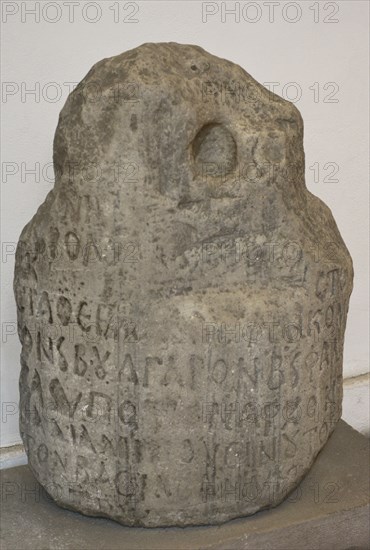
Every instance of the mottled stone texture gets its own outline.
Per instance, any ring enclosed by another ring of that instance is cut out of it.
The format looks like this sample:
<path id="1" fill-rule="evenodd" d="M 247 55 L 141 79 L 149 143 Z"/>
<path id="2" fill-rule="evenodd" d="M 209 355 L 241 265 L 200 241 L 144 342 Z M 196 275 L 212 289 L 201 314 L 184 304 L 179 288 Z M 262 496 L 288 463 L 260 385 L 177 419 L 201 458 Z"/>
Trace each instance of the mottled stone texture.
<path id="1" fill-rule="evenodd" d="M 33 473 L 58 504 L 90 515 L 107 516 L 127 525 L 158 526 L 220 523 L 279 503 L 308 470 L 341 416 L 343 339 L 353 275 L 351 259 L 329 209 L 306 189 L 304 178 L 303 123 L 297 107 L 269 92 L 237 65 L 211 55 L 197 46 L 171 44 L 148 44 L 96 64 L 69 97 L 61 113 L 54 141 L 55 186 L 21 235 L 16 258 L 15 287 L 21 343 L 21 431 Z"/>

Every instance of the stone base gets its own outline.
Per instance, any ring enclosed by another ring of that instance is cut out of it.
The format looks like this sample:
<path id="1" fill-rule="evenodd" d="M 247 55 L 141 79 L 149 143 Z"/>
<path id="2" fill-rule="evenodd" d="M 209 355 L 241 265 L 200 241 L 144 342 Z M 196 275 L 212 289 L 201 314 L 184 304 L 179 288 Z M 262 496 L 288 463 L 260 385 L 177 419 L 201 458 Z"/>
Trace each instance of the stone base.
<path id="1" fill-rule="evenodd" d="M 306 549 L 364 550 L 370 548 L 369 491 L 369 440 L 355 431 L 341 420 L 336 429 L 310 471 L 297 490 L 283 503 L 274 509 L 258 513 L 251 517 L 231 521 L 221 526 L 160 529 L 129 528 L 105 519 L 91 518 L 59 508 L 45 493 L 26 466 L 2 471 L 1 550 L 47 550 L 91 550 L 181 550 L 207 549 L 211 550 Z"/>

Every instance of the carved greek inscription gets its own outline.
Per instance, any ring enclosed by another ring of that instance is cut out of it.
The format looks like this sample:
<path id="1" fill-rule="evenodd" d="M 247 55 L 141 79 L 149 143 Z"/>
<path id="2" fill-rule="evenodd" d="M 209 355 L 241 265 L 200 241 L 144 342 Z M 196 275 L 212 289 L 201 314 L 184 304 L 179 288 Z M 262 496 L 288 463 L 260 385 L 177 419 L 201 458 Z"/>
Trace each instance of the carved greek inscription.
<path id="1" fill-rule="evenodd" d="M 271 358 L 271 363 L 269 371 L 268 379 L 267 380 L 267 384 L 270 390 L 275 390 L 279 389 L 282 384 L 283 384 L 285 380 L 285 376 L 282 367 L 283 359 L 281 355 L 273 351 Z"/>
<path id="2" fill-rule="evenodd" d="M 48 294 L 46 291 L 42 292 L 42 293 L 38 303 L 38 315 L 40 319 L 45 321 L 45 323 L 53 324 L 53 319 L 51 306 Z"/>
<path id="3" fill-rule="evenodd" d="M 328 271 L 319 271 L 316 281 L 316 296 L 322 301 L 327 300 L 334 296 L 341 295 L 346 285 L 346 281 L 347 277 L 343 269 L 335 268 Z"/>
<path id="4" fill-rule="evenodd" d="M 71 418 L 73 418 L 76 411 L 78 405 L 82 397 L 82 393 L 79 392 L 74 400 L 75 401 L 69 401 L 59 380 L 57 379 L 52 379 L 49 385 L 49 390 L 51 395 L 55 402 L 56 410 L 60 413 Z"/>
<path id="5" fill-rule="evenodd" d="M 137 412 L 136 405 L 130 401 L 125 401 L 119 405 L 118 410 L 118 415 L 123 424 L 128 425 L 132 428 L 137 428 Z"/>
<path id="6" fill-rule="evenodd" d="M 88 195 L 80 195 L 72 189 L 63 190 L 63 195 L 59 202 L 61 210 L 61 215 L 65 218 L 74 221 L 80 221 L 81 225 L 87 222 L 93 217 L 101 215 L 101 210 L 99 200 L 96 196 Z M 69 165 L 70 176 L 72 180 L 76 178 L 78 173 L 76 166 Z"/>
<path id="7" fill-rule="evenodd" d="M 106 377 L 108 365 L 107 362 L 111 355 L 110 351 L 107 351 L 103 354 L 96 345 L 91 346 L 91 353 L 88 353 L 89 347 L 82 344 L 76 344 L 74 347 L 75 351 L 74 360 L 74 373 L 80 377 L 84 377 L 88 369 L 92 368 L 93 371 L 98 379 L 102 380 Z"/>
<path id="8" fill-rule="evenodd" d="M 214 483 L 216 476 L 216 461 L 217 453 L 219 449 L 220 445 L 217 443 L 208 443 L 205 441 L 203 441 L 205 450 L 205 462 L 206 466 L 205 471 L 205 479 L 207 482 Z"/>
<path id="9" fill-rule="evenodd" d="M 49 337 L 44 338 L 40 331 L 37 334 L 37 360 L 41 363 L 45 363 L 54 364 L 53 342 L 51 338 Z"/>
<path id="10" fill-rule="evenodd" d="M 89 394 L 88 402 L 88 406 L 86 410 L 87 416 L 91 418 L 97 418 L 101 419 L 105 417 L 109 423 L 111 419 L 112 407 L 112 398 L 102 392 L 92 391 Z"/>
<path id="11" fill-rule="evenodd" d="M 130 336 L 135 336 L 134 342 L 138 339 L 135 326 L 129 327 L 127 323 L 119 322 L 117 315 L 117 308 L 115 304 L 99 303 L 95 304 L 89 303 L 85 300 L 76 300 L 61 294 L 50 296 L 48 292 L 44 291 L 39 295 L 31 288 L 22 286 L 22 292 L 18 291 L 18 308 L 28 318 L 27 323 L 28 329 L 34 333 L 38 330 L 44 335 L 48 332 L 52 339 L 56 339 L 56 335 L 60 336 L 63 327 L 72 327 L 68 333 L 72 339 L 76 337 L 73 328 L 79 329 L 83 335 L 87 334 L 87 342 L 97 342 L 101 339 L 117 339 L 120 327 L 130 331 Z"/>
<path id="12" fill-rule="evenodd" d="M 289 436 L 285 433 L 282 434 L 282 446 L 284 450 L 284 456 L 287 458 L 293 458 L 296 456 L 297 450 L 297 443 L 295 442 L 295 438 L 299 432 L 299 430 L 296 430 L 294 434 Z"/>
<path id="13" fill-rule="evenodd" d="M 137 372 L 134 365 L 131 355 L 127 353 L 124 357 L 121 368 L 120 368 L 118 377 L 120 382 L 123 379 L 134 384 L 134 385 L 138 385 L 139 382 Z"/>
<path id="14" fill-rule="evenodd" d="M 64 473 L 67 472 L 67 458 L 68 457 L 64 456 L 64 461 L 58 452 L 56 451 L 54 451 L 54 459 L 55 457 L 54 464 L 54 468 L 61 468 Z"/>
<path id="15" fill-rule="evenodd" d="M 15 296 L 17 307 L 19 312 L 23 313 L 25 311 L 29 312 L 29 315 L 34 316 L 34 309 L 35 297 L 37 296 L 37 292 L 34 288 L 24 285 L 18 285 L 15 289 Z"/>
<path id="16" fill-rule="evenodd" d="M 118 495 L 134 502 L 143 501 L 145 497 L 146 480 L 147 478 L 146 474 L 136 474 L 132 473 L 129 469 L 125 469 L 118 472 L 117 473 L 114 479 L 114 484 Z"/>

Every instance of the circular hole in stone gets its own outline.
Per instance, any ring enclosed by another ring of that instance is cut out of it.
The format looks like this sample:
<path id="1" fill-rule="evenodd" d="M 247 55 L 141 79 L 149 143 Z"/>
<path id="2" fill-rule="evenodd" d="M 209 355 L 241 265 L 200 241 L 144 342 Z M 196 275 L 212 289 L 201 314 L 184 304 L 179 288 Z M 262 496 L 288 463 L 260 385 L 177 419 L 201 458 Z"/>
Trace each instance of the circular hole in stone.
<path id="1" fill-rule="evenodd" d="M 236 166 L 237 158 L 237 149 L 235 141 L 229 130 L 221 124 L 215 123 L 209 123 L 201 128 L 193 141 L 192 147 L 195 165 L 198 173 L 202 174 L 207 173 L 208 176 L 215 177 L 224 176 L 234 171 Z"/>

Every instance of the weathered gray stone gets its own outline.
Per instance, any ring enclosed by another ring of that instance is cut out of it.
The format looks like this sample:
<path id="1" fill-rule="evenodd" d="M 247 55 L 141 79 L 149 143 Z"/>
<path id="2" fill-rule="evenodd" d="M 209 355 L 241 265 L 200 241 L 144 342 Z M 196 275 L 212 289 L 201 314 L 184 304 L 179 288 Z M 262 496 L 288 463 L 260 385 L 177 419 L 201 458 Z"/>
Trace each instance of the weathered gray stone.
<path id="1" fill-rule="evenodd" d="M 245 518 L 236 519 L 222 525 L 197 527 L 148 529 L 125 527 L 103 519 L 86 517 L 59 509 L 42 489 L 26 466 L 0 471 L 3 510 L 0 516 L 0 541 L 2 550 L 56 550 L 124 550 L 338 550 L 370 550 L 369 530 L 370 526 L 369 504 L 370 500 L 369 440 L 341 420 L 305 478 L 281 505 Z"/>
<path id="2" fill-rule="evenodd" d="M 198 47 L 173 44 L 148 44 L 96 64 L 68 99 L 60 115 L 54 143 L 55 187 L 22 233 L 16 256 L 15 290 L 21 343 L 21 430 L 31 467 L 39 481 L 60 505 L 92 515 L 109 517 L 127 525 L 158 526 L 218 523 L 278 504 L 307 472 L 341 416 L 343 338 L 353 275 L 351 260 L 329 209 L 304 186 L 303 120 L 295 106 L 267 91 L 240 67 L 213 56 Z"/>

